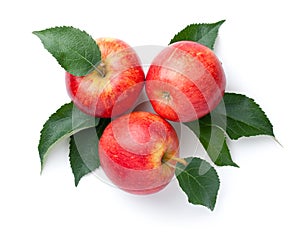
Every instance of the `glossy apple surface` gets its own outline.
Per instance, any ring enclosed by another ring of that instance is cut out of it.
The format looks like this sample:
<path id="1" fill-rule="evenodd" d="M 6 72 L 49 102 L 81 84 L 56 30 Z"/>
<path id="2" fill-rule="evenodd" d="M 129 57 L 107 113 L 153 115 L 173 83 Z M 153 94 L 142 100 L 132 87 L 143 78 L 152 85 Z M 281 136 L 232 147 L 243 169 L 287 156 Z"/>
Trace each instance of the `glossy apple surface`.
<path id="1" fill-rule="evenodd" d="M 101 52 L 101 62 L 95 70 L 85 76 L 78 77 L 66 72 L 66 86 L 69 96 L 77 107 L 82 111 L 90 115 L 98 117 L 108 118 L 122 114 L 127 110 L 134 105 L 143 87 L 145 75 L 140 64 L 140 60 L 134 50 L 127 44 L 119 39 L 105 38 L 96 39 L 96 43 L 97 43 Z"/>
<path id="2" fill-rule="evenodd" d="M 146 76 L 146 91 L 148 96 L 155 111 L 164 118 L 174 121 L 186 122 L 195 120 L 207 114 L 217 106 L 221 100 L 224 94 L 226 82 L 224 71 L 220 62 L 212 50 L 198 43 L 190 41 L 181 41 L 172 44 L 160 52 L 153 61 Z"/>
<path id="3" fill-rule="evenodd" d="M 173 127 L 166 121 L 158 115 L 147 112 L 134 112 L 122 116 L 116 119 L 109 124 L 104 131 L 99 141 L 99 155 L 101 166 L 108 178 L 117 186 L 125 191 L 135 194 L 148 194 L 157 192 L 164 188 L 170 181 L 174 174 L 174 167 L 176 163 L 174 159 L 178 157 L 179 149 L 179 144 L 177 135 Z"/>

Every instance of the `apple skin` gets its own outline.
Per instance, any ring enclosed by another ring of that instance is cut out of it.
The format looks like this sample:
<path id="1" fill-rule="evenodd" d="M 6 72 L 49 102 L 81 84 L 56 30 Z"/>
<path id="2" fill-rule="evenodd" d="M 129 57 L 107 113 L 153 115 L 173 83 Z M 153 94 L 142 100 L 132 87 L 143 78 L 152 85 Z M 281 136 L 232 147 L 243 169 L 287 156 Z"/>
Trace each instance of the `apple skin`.
<path id="1" fill-rule="evenodd" d="M 190 41 L 180 41 L 170 45 L 159 53 L 154 59 L 148 71 L 146 78 L 146 92 L 155 111 L 164 118 L 174 121 L 187 122 L 195 120 L 207 114 L 215 108 L 221 100 L 224 94 L 226 83 L 225 75 L 221 64 L 214 52 L 207 47 L 198 43 Z"/>
<path id="2" fill-rule="evenodd" d="M 109 38 L 98 38 L 96 42 L 101 52 L 101 62 L 97 68 L 87 75 L 79 77 L 71 74 L 67 72 L 65 77 L 67 90 L 70 97 L 76 106 L 82 111 L 87 114 L 98 117 L 108 118 L 122 114 L 133 106 L 137 99 L 143 87 L 145 76 L 138 57 L 134 50 L 127 44 L 119 39 Z"/>
<path id="3" fill-rule="evenodd" d="M 164 188 L 171 180 L 174 175 L 176 162 L 173 158 L 178 158 L 179 150 L 179 141 L 176 133 L 174 129 L 166 120 L 155 114 L 147 112 L 134 112 L 124 115 L 112 121 L 105 129 L 99 141 L 99 156 L 101 166 L 108 178 L 117 186 L 124 191 L 134 194 L 149 194 L 157 192 Z"/>

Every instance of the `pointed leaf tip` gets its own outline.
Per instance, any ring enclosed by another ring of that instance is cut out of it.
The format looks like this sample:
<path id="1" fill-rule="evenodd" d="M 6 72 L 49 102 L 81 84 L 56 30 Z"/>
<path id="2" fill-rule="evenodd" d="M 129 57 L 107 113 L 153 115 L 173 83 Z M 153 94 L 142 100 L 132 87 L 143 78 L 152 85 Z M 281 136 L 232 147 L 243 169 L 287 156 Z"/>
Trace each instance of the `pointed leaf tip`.
<path id="1" fill-rule="evenodd" d="M 215 23 L 205 24 L 193 24 L 189 25 L 182 30 L 173 37 L 169 44 L 171 44 L 178 41 L 182 41 L 184 40 L 193 41 L 202 44 L 208 47 L 213 50 L 220 26 L 226 21 L 222 20 Z"/>
<path id="2" fill-rule="evenodd" d="M 218 175 L 216 171 L 209 163 L 204 160 L 200 158 L 194 157 L 185 158 L 188 164 L 189 165 L 185 166 L 183 164 L 177 163 L 176 166 L 175 174 L 181 188 L 186 194 L 190 203 L 197 205 L 202 205 L 212 210 L 213 210 L 215 206 L 220 183 Z"/>
<path id="3" fill-rule="evenodd" d="M 93 38 L 88 34 L 86 32 L 76 28 L 68 26 L 63 26 L 61 27 L 55 27 L 39 31 L 33 31 L 32 33 L 37 36 L 38 36 L 45 48 L 57 61 L 61 66 L 64 69 L 68 72 L 76 76 L 82 76 L 86 75 L 96 68 L 99 63 L 101 59 L 101 53 L 98 46 Z"/>
<path id="4" fill-rule="evenodd" d="M 54 113 L 53 113 L 45 123 L 41 131 L 39 143 L 38 148 L 40 158 L 41 166 L 41 172 L 42 172 L 45 162 L 47 156 L 49 152 L 59 141 L 72 135 L 80 131 L 94 126 L 98 124 L 99 119 L 87 115 L 82 112 L 75 107 L 72 102 L 62 106 Z"/>

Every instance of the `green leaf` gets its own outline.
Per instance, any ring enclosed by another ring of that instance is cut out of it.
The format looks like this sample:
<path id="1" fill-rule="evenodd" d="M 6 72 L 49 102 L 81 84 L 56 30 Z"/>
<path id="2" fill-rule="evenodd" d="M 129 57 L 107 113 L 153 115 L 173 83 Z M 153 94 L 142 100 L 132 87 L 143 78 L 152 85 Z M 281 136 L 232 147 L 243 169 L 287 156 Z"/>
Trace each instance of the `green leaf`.
<path id="1" fill-rule="evenodd" d="M 93 38 L 84 31 L 71 27 L 64 26 L 62 27 L 56 27 L 43 30 L 39 31 L 34 31 L 33 34 L 39 37 L 42 42 L 44 46 L 56 59 L 61 66 L 68 72 L 76 76 L 83 76 L 91 72 L 97 65 L 101 59 L 101 54 L 98 46 Z"/>
<path id="2" fill-rule="evenodd" d="M 190 203 L 205 206 L 211 210 L 213 210 L 215 206 L 217 195 L 219 188 L 220 183 L 219 178 L 215 169 L 206 161 L 199 158 L 194 157 L 184 158 L 188 164 L 187 166 L 177 162 L 175 173 L 180 186 L 187 196 Z"/>
<path id="3" fill-rule="evenodd" d="M 174 37 L 170 42 L 170 44 L 171 44 L 178 41 L 184 41 L 184 40 L 197 42 L 206 46 L 213 50 L 216 38 L 217 38 L 219 28 L 225 21 L 226 20 L 222 20 L 220 21 L 215 23 L 207 24 L 193 24 L 189 25 L 177 34 Z"/>
<path id="4" fill-rule="evenodd" d="M 77 186 L 81 178 L 92 171 L 96 170 L 100 165 L 98 154 L 98 138 L 95 131 L 95 128 L 91 128 L 79 132 L 70 137 L 70 148 L 69 155 L 70 163 L 74 177 L 75 182 L 75 186 Z"/>
<path id="5" fill-rule="evenodd" d="M 252 99 L 246 96 L 241 94 L 231 93 L 225 93 L 223 100 L 211 113 L 200 120 L 200 124 L 212 125 L 216 125 L 222 128 L 228 135 L 232 139 L 237 139 L 241 137 L 245 137 L 261 135 L 265 135 L 274 136 L 273 127 L 271 123 L 264 112 L 256 102 Z"/>
<path id="6" fill-rule="evenodd" d="M 231 166 L 238 167 L 238 165 L 232 160 L 231 156 L 226 140 L 226 136 L 222 129 L 219 128 L 219 127 L 202 124 L 201 124 L 199 120 L 195 120 L 197 121 L 189 122 L 185 123 L 195 134 L 199 139 L 201 143 L 207 152 L 207 153 L 213 162 L 218 166 Z"/>
<path id="7" fill-rule="evenodd" d="M 75 182 L 75 186 L 77 186 L 82 177 L 88 174 L 96 169 L 100 166 L 100 162 L 98 152 L 98 146 L 99 140 L 104 130 L 111 120 L 103 118 L 100 121 L 97 127 L 90 128 L 79 132 L 71 136 L 70 145 L 70 150 L 69 155 L 70 163 L 74 177 Z"/>
<path id="8" fill-rule="evenodd" d="M 99 121 L 99 119 L 86 115 L 75 107 L 72 102 L 67 104 L 66 104 L 61 107 L 53 114 L 49 118 L 43 126 L 40 137 L 38 148 L 41 164 L 41 171 L 42 171 L 47 155 L 50 150 L 57 142 L 74 134 L 84 129 L 96 126 Z"/>
<path id="9" fill-rule="evenodd" d="M 231 166 L 238 167 L 238 165 L 237 164 L 233 162 L 228 146 L 227 147 L 226 137 L 223 131 L 217 127 L 213 126 L 212 127 L 208 126 L 209 127 L 201 127 L 200 140 L 202 144 L 206 150 L 208 154 L 214 163 L 219 166 Z"/>

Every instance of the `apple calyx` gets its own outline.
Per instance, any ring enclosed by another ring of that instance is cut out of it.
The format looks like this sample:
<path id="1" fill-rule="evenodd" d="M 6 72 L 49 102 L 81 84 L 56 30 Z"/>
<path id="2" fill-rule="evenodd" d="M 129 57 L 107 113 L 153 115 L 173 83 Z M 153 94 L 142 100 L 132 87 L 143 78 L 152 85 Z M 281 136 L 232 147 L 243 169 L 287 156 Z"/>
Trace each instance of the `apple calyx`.
<path id="1" fill-rule="evenodd" d="M 169 92 L 165 91 L 163 91 L 162 94 L 162 98 L 168 101 L 172 100 L 171 99 L 171 96 Z"/>

